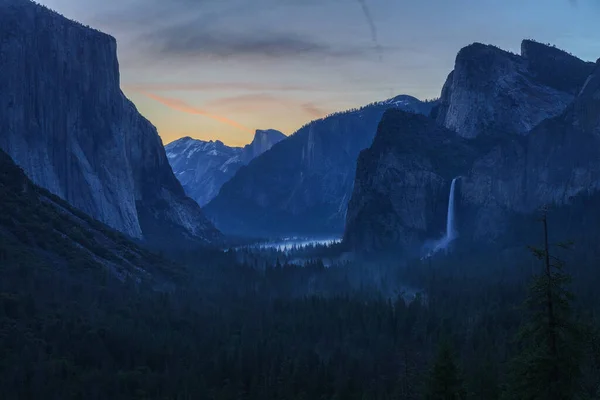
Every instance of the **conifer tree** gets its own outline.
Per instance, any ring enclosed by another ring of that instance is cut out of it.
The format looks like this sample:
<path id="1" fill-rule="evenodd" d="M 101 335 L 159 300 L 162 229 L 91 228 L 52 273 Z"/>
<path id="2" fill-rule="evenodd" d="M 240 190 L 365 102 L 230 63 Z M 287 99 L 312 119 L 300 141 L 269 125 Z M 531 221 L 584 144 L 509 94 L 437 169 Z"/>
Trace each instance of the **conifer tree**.
<path id="1" fill-rule="evenodd" d="M 571 277 L 563 272 L 564 262 L 557 257 L 550 254 L 546 210 L 543 210 L 541 221 L 543 225 L 543 248 L 530 247 L 531 253 L 543 263 L 543 272 L 534 278 L 529 295 L 524 304 L 528 314 L 516 338 L 520 346 L 520 354 L 513 362 L 510 369 L 511 377 L 505 397 L 509 399 L 530 400 L 564 400 L 577 398 L 577 383 L 580 372 L 579 362 L 580 358 L 580 338 L 579 331 L 572 317 L 571 304 L 573 296 L 566 287 Z M 568 248 L 569 244 L 558 244 L 559 247 Z"/>
<path id="2" fill-rule="evenodd" d="M 418 392 L 416 383 L 418 382 L 419 374 L 417 363 L 417 355 L 411 347 L 415 345 L 411 343 L 407 343 L 402 348 L 399 354 L 400 360 L 400 370 L 399 383 L 394 398 L 397 399 L 410 400 L 419 398 L 418 396 Z"/>
<path id="3" fill-rule="evenodd" d="M 455 361 L 450 344 L 446 341 L 442 341 L 437 357 L 432 370 L 425 398 L 428 400 L 462 400 L 466 398 L 466 395 L 460 375 L 459 369 Z"/>

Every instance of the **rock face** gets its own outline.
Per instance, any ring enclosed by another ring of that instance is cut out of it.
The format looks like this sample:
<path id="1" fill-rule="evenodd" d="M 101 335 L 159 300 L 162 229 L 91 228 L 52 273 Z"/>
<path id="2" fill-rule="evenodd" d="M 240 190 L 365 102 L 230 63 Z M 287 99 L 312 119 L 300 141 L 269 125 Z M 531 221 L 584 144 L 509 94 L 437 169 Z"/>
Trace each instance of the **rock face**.
<path id="1" fill-rule="evenodd" d="M 41 265 L 58 270 L 65 265 L 69 266 L 69 272 L 97 271 L 100 266 L 123 281 L 127 277 L 152 283 L 155 288 L 160 289 L 169 284 L 174 273 L 181 272 L 176 265 L 149 252 L 124 235 L 95 220 L 48 191 L 32 183 L 23 172 L 4 151 L 0 150 L 0 254 L 4 266 L 13 262 L 23 262 L 25 254 L 27 264 L 32 266 Z"/>
<path id="2" fill-rule="evenodd" d="M 386 109 L 399 107 L 414 112 L 428 114 L 434 103 L 424 103 L 410 96 L 399 96 L 387 101 L 375 103 L 362 108 L 332 115 L 326 118 L 311 122 L 239 170 L 231 180 L 224 184 L 219 193 L 203 210 L 219 229 L 226 233 L 251 236 L 307 235 L 337 235 L 343 232 L 346 211 L 352 190 L 358 153 L 371 144 L 381 117 Z"/>
<path id="3" fill-rule="evenodd" d="M 222 185 L 234 176 L 238 169 L 247 164 L 252 160 L 266 151 L 286 137 L 283 133 L 275 130 L 257 130 L 252 142 L 244 147 L 228 147 L 218 140 L 208 142 L 185 137 L 177 140 L 165 146 L 167 157 L 176 176 L 181 183 L 187 195 L 194 199 L 200 206 L 204 206 L 218 194 Z"/>
<path id="4" fill-rule="evenodd" d="M 519 220 L 531 225 L 532 214 L 545 205 L 561 210 L 566 223 L 577 220 L 585 222 L 591 202 L 584 199 L 600 198 L 600 64 L 583 79 L 573 77 L 574 65 L 589 67 L 590 63 L 581 64 L 558 50 L 542 48 L 543 52 L 555 52 L 556 69 L 565 65 L 563 81 L 557 71 L 537 72 L 537 77 L 558 87 L 573 99 L 561 113 L 544 120 L 525 134 L 520 128 L 526 125 L 523 121 L 508 119 L 506 127 L 512 124 L 513 132 L 498 130 L 474 138 L 442 128 L 432 120 L 395 111 L 386 113 L 380 125 L 372 147 L 362 152 L 358 162 L 354 191 L 349 206 L 344 241 L 354 249 L 364 251 L 391 249 L 409 254 L 419 252 L 426 241 L 439 238 L 445 228 L 450 184 L 453 178 L 459 177 L 455 199 L 460 240 L 470 243 L 501 243 L 504 239 L 517 237 L 522 227 Z M 457 114 L 457 119 L 485 121 L 478 112 L 488 115 L 488 109 L 478 109 L 478 104 L 492 104 L 503 109 L 497 102 L 486 100 L 486 96 L 495 99 L 495 93 L 487 93 L 479 103 L 473 102 L 475 110 L 466 109 L 469 119 Z M 540 51 L 538 43 L 524 43 L 524 55 L 532 58 L 532 51 Z M 498 50 L 482 47 L 484 54 Z M 531 121 L 531 115 L 523 115 L 524 120 Z M 575 89 L 574 82 L 582 83 Z"/>
<path id="5" fill-rule="evenodd" d="M 482 155 L 472 166 L 467 179 L 463 180 L 462 193 L 462 201 L 464 205 L 476 211 L 475 218 L 479 222 L 474 228 L 474 234 L 478 237 L 488 236 L 500 230 L 493 226 L 502 226 L 501 222 L 509 211 L 524 213 L 531 213 L 542 205 L 567 206 L 578 196 L 591 195 L 600 191 L 600 67 L 587 80 L 572 104 L 560 116 L 546 120 L 536 127 L 521 141 L 504 141 L 497 144 L 492 151 Z"/>
<path id="6" fill-rule="evenodd" d="M 161 241 L 161 226 L 167 224 L 172 232 L 203 242 L 218 240 L 220 234 L 205 217 L 194 201 L 188 198 L 172 172 L 156 129 L 138 113 L 135 107 L 120 91 L 115 39 L 109 36 L 76 23 L 28 0 L 2 0 L 0 4 L 0 139 L 0 145 L 35 183 L 47 189 L 93 217 L 134 238 Z"/>
<path id="7" fill-rule="evenodd" d="M 422 115 L 413 114 L 398 110 L 388 110 L 383 117 L 372 146 L 361 152 L 358 161 L 354 188 L 347 215 L 344 242 L 354 248 L 360 248 L 366 252 L 400 245 L 404 248 L 416 248 L 428 238 L 434 237 L 444 230 L 449 188 L 449 182 L 463 171 L 476 156 L 476 152 L 468 141 L 439 125 L 432 119 Z"/>
<path id="8" fill-rule="evenodd" d="M 514 133 L 525 134 L 542 121 L 561 114 L 574 97 L 594 68 L 594 64 L 585 62 L 558 49 L 535 42 L 526 40 L 522 43 L 520 56 L 502 50 L 496 47 L 477 43 L 464 48 L 457 55 L 454 70 L 450 73 L 442 91 L 439 108 L 435 112 L 436 119 L 441 124 L 466 138 L 501 133 Z"/>
<path id="9" fill-rule="evenodd" d="M 252 142 L 244 147 L 242 153 L 242 159 L 245 164 L 247 164 L 255 158 L 272 148 L 273 146 L 286 138 L 284 134 L 279 131 L 272 129 L 266 130 L 256 130 L 254 138 Z"/>

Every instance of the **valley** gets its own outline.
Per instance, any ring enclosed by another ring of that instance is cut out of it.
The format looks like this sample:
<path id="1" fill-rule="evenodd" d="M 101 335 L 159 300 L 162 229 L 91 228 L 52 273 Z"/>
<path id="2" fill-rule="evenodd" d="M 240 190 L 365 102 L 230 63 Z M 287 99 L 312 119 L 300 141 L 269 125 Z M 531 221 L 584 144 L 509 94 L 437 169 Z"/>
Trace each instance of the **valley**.
<path id="1" fill-rule="evenodd" d="M 333 113 L 319 104 L 336 91 L 279 82 L 269 68 L 271 62 L 286 73 L 278 57 L 316 52 L 319 67 L 335 68 L 334 78 L 352 82 L 354 74 L 338 71 L 350 57 L 361 58 L 350 70 L 358 71 L 369 51 L 356 47 L 334 51 L 300 36 L 259 38 L 234 44 L 235 35 L 192 35 L 220 24 L 216 13 L 199 24 L 190 17 L 198 5 L 187 4 L 183 14 L 153 25 L 146 22 L 169 11 L 150 2 L 135 11 L 140 25 L 108 13 L 111 29 L 140 29 L 144 40 L 118 41 L 157 51 L 175 72 L 180 62 L 208 80 L 203 83 L 176 83 L 167 75 L 152 83 L 122 84 L 122 76 L 131 80 L 160 70 L 160 62 L 131 62 L 132 52 L 117 50 L 117 39 L 29 0 L 0 0 L 0 394 L 1 399 L 430 400 L 567 400 L 600 398 L 600 63 L 584 60 L 556 47 L 529 39 L 522 40 L 518 53 L 476 42 L 457 49 L 453 67 L 433 100 L 402 94 Z M 185 113 L 244 135 L 246 145 L 232 146 L 219 139 L 201 140 L 182 134 L 165 145 L 162 138 L 184 129 Z M 289 136 L 278 130 L 246 128 L 267 104 L 273 123 L 301 110 L 307 121 Z M 243 75 L 268 78 L 268 84 L 217 81 L 215 77 L 236 65 L 232 54 L 242 55 Z M 384 81 L 386 62 L 367 2 L 359 2 L 380 57 L 371 72 Z M 160 105 L 139 100 L 140 107 L 163 107 L 144 117 L 122 89 L 128 85 L 137 97 L 166 92 Z M 160 131 L 151 123 L 172 111 L 181 113 Z M 158 39 L 184 38 L 185 46 L 158 46 Z M 184 35 L 159 29 L 183 21 Z M 264 58 L 258 73 L 248 69 L 257 53 Z M 237 112 L 236 120 L 219 114 L 223 108 Z M 226 97 L 201 103 L 213 91 Z M 274 15 L 290 5 L 269 8 Z"/>

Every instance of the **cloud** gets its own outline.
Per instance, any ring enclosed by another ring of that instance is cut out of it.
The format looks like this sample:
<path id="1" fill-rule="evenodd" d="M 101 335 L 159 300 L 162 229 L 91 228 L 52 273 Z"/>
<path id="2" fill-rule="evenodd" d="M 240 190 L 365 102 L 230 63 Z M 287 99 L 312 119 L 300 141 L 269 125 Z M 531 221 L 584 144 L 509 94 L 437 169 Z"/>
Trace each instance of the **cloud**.
<path id="1" fill-rule="evenodd" d="M 160 92 L 165 91 L 210 91 L 231 90 L 254 91 L 310 91 L 308 92 L 324 90 L 321 88 L 308 86 L 292 85 L 282 85 L 263 83 L 235 82 L 184 82 L 180 83 L 142 83 L 124 84 L 123 88 L 127 90 L 140 91 Z"/>
<path id="2" fill-rule="evenodd" d="M 311 14 L 320 12 L 318 7 L 326 3 L 338 4 L 345 9 L 351 0 L 219 0 L 170 0 L 167 5 L 163 0 L 120 0 L 125 3 L 117 9 L 113 9 L 96 17 L 102 24 L 129 31 L 135 30 L 135 46 L 144 53 L 166 58 L 190 58 L 220 60 L 241 59 L 245 60 L 327 58 L 361 58 L 380 51 L 375 36 L 374 45 L 357 45 L 351 41 L 333 42 L 327 37 L 320 37 L 311 29 L 307 31 L 296 23 L 286 24 L 287 20 L 299 14 L 296 10 L 312 9 Z M 370 28 L 375 28 L 369 16 Z M 307 16 L 306 11 L 301 11 L 300 15 Z M 270 18 L 265 15 L 274 11 Z M 271 18 L 276 18 L 275 24 Z"/>
<path id="3" fill-rule="evenodd" d="M 208 58 L 218 60 L 225 60 L 234 58 L 247 59 L 261 59 L 318 58 L 328 57 L 333 58 L 358 58 L 363 57 L 374 51 L 373 47 L 356 46 L 352 45 L 336 46 L 295 33 L 273 32 L 267 31 L 259 32 L 255 31 L 242 33 L 235 33 L 230 31 L 206 29 L 185 24 L 172 26 L 149 34 L 142 41 L 150 42 L 154 51 L 164 56 Z"/>
<path id="4" fill-rule="evenodd" d="M 314 104 L 314 103 L 309 102 L 307 103 L 303 103 L 301 106 L 302 110 L 307 114 L 312 117 L 316 118 L 320 118 L 325 116 L 331 113 L 331 111 L 326 111 L 319 107 Z"/>
<path id="5" fill-rule="evenodd" d="M 138 92 L 149 98 L 159 102 L 172 109 L 189 114 L 204 116 L 228 125 L 249 133 L 253 133 L 253 130 L 226 117 L 214 114 L 209 112 L 192 106 L 178 99 L 176 99 L 159 96 L 155 94 L 143 91 Z"/>
<path id="6" fill-rule="evenodd" d="M 369 81 L 362 87 L 358 87 L 342 86 L 334 87 L 311 85 L 297 85 L 262 83 L 244 82 L 183 82 L 161 83 L 146 82 L 136 83 L 125 83 L 122 85 L 123 89 L 140 92 L 166 92 L 225 91 L 230 90 L 234 91 L 257 92 L 300 92 L 323 93 L 339 93 L 343 94 L 366 93 L 375 93 L 388 90 L 387 88 L 373 85 Z M 420 69 L 423 67 L 419 66 L 413 69 Z"/>
<path id="7" fill-rule="evenodd" d="M 321 37 L 312 29 L 306 30 L 295 22 L 285 23 L 296 16 L 317 18 L 321 7 L 326 7 L 331 13 L 331 4 L 344 11 L 357 0 L 105 0 L 111 5 L 101 6 L 93 16 L 94 24 L 105 28 L 110 32 L 122 33 L 130 41 L 129 45 L 139 58 L 145 55 L 153 58 L 172 59 L 176 58 L 220 61 L 235 59 L 247 60 L 314 59 L 332 58 L 339 59 L 362 59 L 378 54 L 380 58 L 383 50 L 377 40 L 377 30 L 365 0 L 358 0 L 362 10 L 370 30 L 373 45 L 362 45 L 337 37 L 337 41 L 329 37 Z M 275 24 L 271 18 L 278 18 Z"/>
<path id="8" fill-rule="evenodd" d="M 286 97 L 272 95 L 267 93 L 258 93 L 256 94 L 246 94 L 235 96 L 219 98 L 211 101 L 205 104 L 205 108 L 216 109 L 226 109 L 231 112 L 241 113 L 252 113 L 268 111 L 273 111 L 281 107 L 288 108 L 296 111 L 300 111 L 312 118 L 320 118 L 332 112 L 323 108 L 312 102 L 304 102 Z"/>

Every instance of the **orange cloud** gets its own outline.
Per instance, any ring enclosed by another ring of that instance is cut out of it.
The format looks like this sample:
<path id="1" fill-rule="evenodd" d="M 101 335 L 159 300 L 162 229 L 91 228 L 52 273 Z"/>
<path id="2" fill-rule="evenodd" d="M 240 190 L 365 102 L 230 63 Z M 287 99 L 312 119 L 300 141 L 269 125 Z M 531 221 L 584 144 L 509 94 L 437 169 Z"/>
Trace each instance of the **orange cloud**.
<path id="1" fill-rule="evenodd" d="M 223 116 L 213 114 L 203 110 L 194 107 L 178 99 L 168 98 L 144 91 L 139 90 L 138 92 L 149 98 L 159 102 L 168 107 L 175 110 L 186 113 L 191 114 L 204 116 L 228 125 L 249 133 L 253 133 L 253 130 L 230 119 Z"/>
<path id="2" fill-rule="evenodd" d="M 329 110 L 325 110 L 313 103 L 307 102 L 302 102 L 292 99 L 286 97 L 276 96 L 264 93 L 247 94 L 216 99 L 209 102 L 205 105 L 210 108 L 224 108 L 237 112 L 254 113 L 266 110 L 272 110 L 276 107 L 285 107 L 289 109 L 298 110 L 312 118 L 320 118 L 331 112 Z"/>
<path id="3" fill-rule="evenodd" d="M 242 82 L 180 82 L 164 83 L 143 82 L 139 83 L 121 83 L 122 89 L 140 92 L 143 91 L 149 92 L 180 91 L 214 91 L 231 90 L 253 92 L 310 92 L 340 94 L 369 93 L 387 92 L 390 87 L 376 87 L 369 85 L 360 88 L 356 87 L 331 87 L 311 85 L 276 84 L 264 83 Z"/>
<path id="4" fill-rule="evenodd" d="M 314 104 L 312 103 L 305 103 L 301 105 L 301 107 L 305 113 L 315 118 L 321 118 L 325 116 L 330 113 L 332 112 L 330 111 L 326 111 L 320 108 Z"/>
<path id="5" fill-rule="evenodd" d="M 260 91 L 326 91 L 326 89 L 307 86 L 293 85 L 261 84 L 246 82 L 207 82 L 203 83 L 199 82 L 182 82 L 180 83 L 137 83 L 123 84 L 122 86 L 124 89 L 136 91 L 150 91 L 154 92 L 161 91 L 196 91 L 229 90 Z"/>

